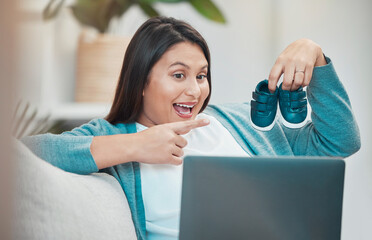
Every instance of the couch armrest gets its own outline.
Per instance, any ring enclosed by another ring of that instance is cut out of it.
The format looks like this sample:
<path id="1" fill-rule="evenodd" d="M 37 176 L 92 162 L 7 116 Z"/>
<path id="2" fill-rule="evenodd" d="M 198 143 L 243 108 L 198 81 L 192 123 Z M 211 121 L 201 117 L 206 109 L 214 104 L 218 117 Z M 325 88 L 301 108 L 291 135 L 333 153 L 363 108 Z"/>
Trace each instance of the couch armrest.
<path id="1" fill-rule="evenodd" d="M 15 199 L 14 209 L 15 215 L 14 233 L 15 239 L 90 239 L 136 239 L 135 231 L 126 197 L 120 185 L 114 177 L 104 173 L 96 173 L 89 175 L 80 175 L 69 173 L 57 168 L 37 157 L 21 142 L 14 140 L 13 147 L 13 152 L 16 160 Z"/>

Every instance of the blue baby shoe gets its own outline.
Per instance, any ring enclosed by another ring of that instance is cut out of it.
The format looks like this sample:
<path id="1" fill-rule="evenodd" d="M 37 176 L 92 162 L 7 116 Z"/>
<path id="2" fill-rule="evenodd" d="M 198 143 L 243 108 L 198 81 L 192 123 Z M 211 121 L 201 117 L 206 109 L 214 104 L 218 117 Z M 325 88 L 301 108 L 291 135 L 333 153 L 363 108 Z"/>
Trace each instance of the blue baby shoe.
<path id="1" fill-rule="evenodd" d="M 253 127 L 259 130 L 264 131 L 268 131 L 272 129 L 275 123 L 274 121 L 276 117 L 277 109 L 278 93 L 278 88 L 276 88 L 275 92 L 271 93 L 268 88 L 268 80 L 264 80 L 259 82 L 255 90 L 252 94 L 251 109 L 251 120 Z"/>
<path id="2" fill-rule="evenodd" d="M 292 128 L 299 128 L 303 126 L 307 123 L 306 118 L 307 120 L 307 112 L 308 114 L 307 105 L 306 92 L 301 87 L 295 91 L 288 91 L 282 89 L 282 84 L 280 84 L 279 89 L 279 105 L 282 117 L 281 120 L 283 124 L 287 127 Z"/>

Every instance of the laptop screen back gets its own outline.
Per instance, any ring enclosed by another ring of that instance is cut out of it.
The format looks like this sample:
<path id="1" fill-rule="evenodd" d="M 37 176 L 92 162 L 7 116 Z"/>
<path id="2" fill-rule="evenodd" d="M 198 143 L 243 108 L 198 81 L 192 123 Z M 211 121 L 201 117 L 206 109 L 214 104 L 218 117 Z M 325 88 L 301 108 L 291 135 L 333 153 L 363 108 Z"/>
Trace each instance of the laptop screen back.
<path id="1" fill-rule="evenodd" d="M 340 239 L 344 177 L 345 164 L 342 159 L 313 157 L 282 157 L 268 158 L 256 157 L 252 158 L 232 157 L 205 157 L 189 156 L 184 159 L 183 185 L 181 205 L 180 240 L 191 239 L 251 239 L 255 240 L 266 239 L 300 240 L 312 239 L 323 240 Z"/>

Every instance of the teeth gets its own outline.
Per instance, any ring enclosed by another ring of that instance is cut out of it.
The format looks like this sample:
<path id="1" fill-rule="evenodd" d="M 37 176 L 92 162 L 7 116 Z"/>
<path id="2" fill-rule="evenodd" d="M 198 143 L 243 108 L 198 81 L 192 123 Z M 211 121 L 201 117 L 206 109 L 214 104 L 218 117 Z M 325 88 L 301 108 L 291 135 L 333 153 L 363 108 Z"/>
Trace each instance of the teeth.
<path id="1" fill-rule="evenodd" d="M 194 105 L 190 106 L 188 105 L 180 104 L 176 103 L 176 105 L 183 107 L 192 108 L 194 107 Z"/>

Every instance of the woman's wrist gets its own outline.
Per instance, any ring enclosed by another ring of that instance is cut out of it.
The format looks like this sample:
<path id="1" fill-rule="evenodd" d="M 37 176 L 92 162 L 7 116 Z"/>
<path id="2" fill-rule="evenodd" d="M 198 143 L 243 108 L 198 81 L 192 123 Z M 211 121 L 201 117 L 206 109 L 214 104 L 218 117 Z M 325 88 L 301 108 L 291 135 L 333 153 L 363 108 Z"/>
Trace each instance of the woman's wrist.
<path id="1" fill-rule="evenodd" d="M 132 161 L 135 150 L 131 145 L 134 142 L 130 139 L 132 134 L 116 134 L 118 135 L 99 136 L 93 137 L 90 149 L 94 160 L 95 160 L 98 169 L 101 169 Z"/>

